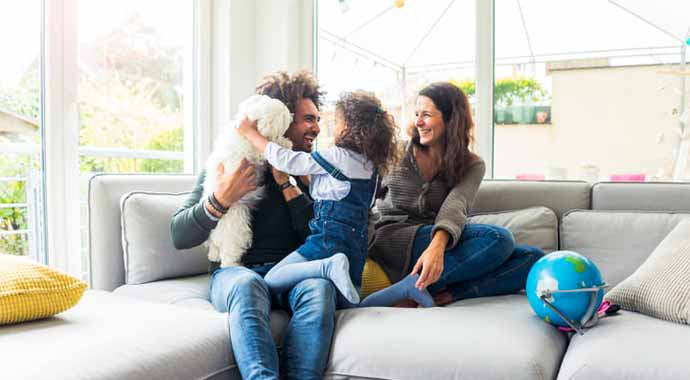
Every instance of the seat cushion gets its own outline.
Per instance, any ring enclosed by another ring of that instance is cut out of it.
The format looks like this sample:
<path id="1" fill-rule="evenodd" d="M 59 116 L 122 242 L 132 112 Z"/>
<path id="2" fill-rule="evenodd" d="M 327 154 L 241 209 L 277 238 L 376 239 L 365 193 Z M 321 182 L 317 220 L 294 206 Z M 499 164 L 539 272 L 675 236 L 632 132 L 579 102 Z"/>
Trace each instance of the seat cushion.
<path id="1" fill-rule="evenodd" d="M 687 347 L 690 340 L 690 326 L 682 325 L 657 319 L 634 312 L 623 311 L 617 316 L 605 318 L 582 336 L 577 335 L 573 336 L 565 356 L 558 376 L 558 380 L 599 379 L 690 379 L 690 363 L 687 359 Z"/>
<path id="2" fill-rule="evenodd" d="M 8 326 L 0 326 L 0 347 L 12 347 L 2 351 L 2 378 L 18 380 L 25 379 L 126 379 L 130 380 L 179 379 L 240 379 L 231 354 L 226 320 L 224 314 L 204 310 L 184 309 L 176 306 L 146 302 L 101 291 L 87 291 L 80 303 L 62 314 L 43 320 Z"/>
<path id="3" fill-rule="evenodd" d="M 381 308 L 365 308 L 340 311 L 337 315 L 337 324 L 325 379 L 388 379 L 392 380 L 471 379 L 555 379 L 567 342 L 567 337 L 552 326 L 542 321 L 532 312 L 524 295 L 505 296 L 466 300 L 444 307 L 425 309 Z"/>
<path id="4" fill-rule="evenodd" d="M 115 294 L 134 298 L 151 302 L 170 304 L 187 308 L 215 311 L 214 307 L 209 300 L 209 287 L 210 275 L 206 274 L 202 275 L 182 278 L 158 281 L 150 283 L 135 285 L 125 285 L 121 286 L 114 291 Z M 273 310 L 271 314 L 271 328 L 273 337 L 278 347 L 282 346 L 283 339 L 289 318 L 288 314 L 282 310 Z"/>
<path id="5" fill-rule="evenodd" d="M 210 274 L 204 274 L 202 275 L 164 280 L 143 284 L 133 285 L 123 285 L 114 290 L 115 294 L 126 296 L 148 301 L 161 303 L 172 304 L 193 308 L 211 310 L 215 310 L 209 299 L 209 288 Z"/>

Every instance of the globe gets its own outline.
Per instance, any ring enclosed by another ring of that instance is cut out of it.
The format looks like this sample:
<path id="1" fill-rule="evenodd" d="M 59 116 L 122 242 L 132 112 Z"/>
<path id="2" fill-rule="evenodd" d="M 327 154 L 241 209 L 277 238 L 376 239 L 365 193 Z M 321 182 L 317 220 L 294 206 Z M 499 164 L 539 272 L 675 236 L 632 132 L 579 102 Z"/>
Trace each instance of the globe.
<path id="1" fill-rule="evenodd" d="M 569 319 L 578 323 L 583 323 L 597 310 L 602 301 L 604 293 L 601 275 L 595 264 L 585 256 L 572 251 L 557 251 L 543 257 L 534 264 L 529 273 L 526 284 L 526 292 L 530 306 L 540 318 L 556 326 L 569 326 L 566 322 L 539 297 L 546 294 L 546 299 Z M 593 289 L 598 287 L 597 291 L 554 292 L 552 291 L 565 290 Z"/>

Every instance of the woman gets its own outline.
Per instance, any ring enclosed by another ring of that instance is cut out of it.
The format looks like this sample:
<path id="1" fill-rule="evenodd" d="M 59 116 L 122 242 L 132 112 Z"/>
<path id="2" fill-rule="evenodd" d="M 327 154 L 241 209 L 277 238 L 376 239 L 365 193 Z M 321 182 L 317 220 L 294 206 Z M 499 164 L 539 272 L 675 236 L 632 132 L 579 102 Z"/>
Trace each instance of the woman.
<path id="1" fill-rule="evenodd" d="M 538 248 L 516 245 L 509 231 L 498 226 L 474 224 L 466 224 L 467 216 L 485 172 L 485 164 L 481 158 L 469 150 L 473 137 L 474 126 L 467 97 L 460 89 L 450 83 L 441 82 L 430 85 L 420 91 L 416 101 L 415 122 L 408 131 L 412 138 L 399 165 L 383 182 L 387 190 L 383 199 L 377 202 L 378 217 L 369 254 L 383 269 L 391 281 L 399 283 L 369 296 L 396 299 L 391 293 L 408 291 L 400 280 L 414 278 L 414 287 L 421 291 L 428 289 L 437 305 L 444 305 L 460 299 L 514 293 L 523 289 L 530 267 L 544 254 Z"/>

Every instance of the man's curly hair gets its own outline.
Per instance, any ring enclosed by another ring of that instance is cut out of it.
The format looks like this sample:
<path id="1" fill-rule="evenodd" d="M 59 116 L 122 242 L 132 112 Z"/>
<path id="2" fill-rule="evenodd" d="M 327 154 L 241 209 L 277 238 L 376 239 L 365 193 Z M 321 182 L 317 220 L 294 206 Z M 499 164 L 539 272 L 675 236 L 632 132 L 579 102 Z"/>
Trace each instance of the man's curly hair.
<path id="1" fill-rule="evenodd" d="M 291 113 L 295 112 L 296 106 L 301 99 L 308 98 L 312 100 L 317 108 L 320 109 L 322 102 L 321 98 L 325 93 L 320 90 L 319 85 L 314 75 L 310 71 L 304 70 L 300 70 L 291 75 L 283 71 L 278 72 L 265 76 L 256 88 L 257 95 L 265 95 L 282 101 L 287 107 Z"/>
<path id="2" fill-rule="evenodd" d="M 335 145 L 362 154 L 372 162 L 379 175 L 385 176 L 392 167 L 397 164 L 400 155 L 398 150 L 397 129 L 393 116 L 381 108 L 381 101 L 371 93 L 363 91 L 342 93 L 336 104 L 336 115 L 343 118 L 346 127 L 339 136 L 335 136 Z"/>

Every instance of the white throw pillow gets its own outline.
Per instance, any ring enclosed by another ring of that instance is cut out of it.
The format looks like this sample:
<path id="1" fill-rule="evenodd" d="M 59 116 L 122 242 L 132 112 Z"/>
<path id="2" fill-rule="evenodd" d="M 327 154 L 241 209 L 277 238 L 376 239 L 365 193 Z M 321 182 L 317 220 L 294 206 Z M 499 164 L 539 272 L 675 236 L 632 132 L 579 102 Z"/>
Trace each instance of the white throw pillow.
<path id="1" fill-rule="evenodd" d="M 183 204 L 189 193 L 173 193 L 131 192 L 122 196 L 121 201 L 122 244 L 124 253 L 125 273 L 125 283 L 130 284 L 140 284 L 170 278 L 202 274 L 208 271 L 209 263 L 207 257 L 207 248 L 203 246 L 185 250 L 177 250 L 173 245 L 170 228 L 171 218 L 175 211 Z"/>
<path id="2" fill-rule="evenodd" d="M 661 319 L 684 324 L 690 324 L 690 219 L 683 219 L 666 237 L 656 248 L 641 266 L 631 275 L 615 287 L 605 296 L 610 302 L 618 304 L 624 309 L 637 312 Z"/>
<path id="3" fill-rule="evenodd" d="M 492 213 L 483 213 L 470 216 L 468 222 L 475 224 L 486 224 L 497 225 L 508 229 L 513 235 L 517 244 L 522 244 L 537 247 L 548 253 L 558 249 L 558 220 L 554 211 L 546 207 L 540 206 L 517 210 Z"/>

